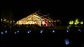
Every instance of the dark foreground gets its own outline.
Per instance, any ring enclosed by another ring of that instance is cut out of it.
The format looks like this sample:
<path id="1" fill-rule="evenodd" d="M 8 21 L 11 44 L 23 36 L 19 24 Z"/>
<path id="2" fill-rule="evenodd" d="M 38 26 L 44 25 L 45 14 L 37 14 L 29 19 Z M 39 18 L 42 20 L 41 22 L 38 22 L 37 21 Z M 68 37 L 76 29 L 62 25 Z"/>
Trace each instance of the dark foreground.
<path id="1" fill-rule="evenodd" d="M 58 30 L 52 29 L 48 30 L 50 29 L 46 30 L 48 29 L 43 30 L 43 32 L 39 32 L 43 29 L 39 30 L 31 30 L 31 32 L 26 32 L 31 29 L 26 29 L 28 30 L 19 30 L 19 32 L 18 33 L 14 33 L 18 30 L 10 30 L 12 31 L 8 30 L 6 31 L 8 31 L 6 35 L 6 33 L 2 34 L 1 35 L 1 45 L 0 46 L 28 46 L 33 47 L 31 46 L 38 47 L 48 46 L 46 47 L 51 46 L 64 47 L 84 47 L 84 44 L 83 39 L 84 41 L 83 36 L 83 31 L 81 28 L 81 32 L 77 30 L 71 30 L 68 32 L 65 30 Z M 65 41 L 68 40 L 67 42 Z M 3 31 L 5 31 L 4 29 Z"/>

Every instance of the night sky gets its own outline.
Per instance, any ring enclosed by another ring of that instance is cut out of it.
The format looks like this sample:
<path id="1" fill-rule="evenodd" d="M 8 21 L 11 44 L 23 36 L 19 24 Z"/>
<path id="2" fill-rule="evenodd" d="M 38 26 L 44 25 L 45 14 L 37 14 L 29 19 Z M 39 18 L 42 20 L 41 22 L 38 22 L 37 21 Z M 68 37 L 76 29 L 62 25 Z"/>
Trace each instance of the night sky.
<path id="1" fill-rule="evenodd" d="M 48 14 L 50 15 L 48 16 L 54 19 L 59 18 L 61 18 L 59 19 L 66 17 L 65 20 L 68 16 L 69 19 L 73 17 L 77 18 L 75 17 L 80 18 L 82 18 L 82 13 L 83 13 L 81 8 L 77 7 L 58 7 L 54 8 L 3 8 L 1 12 L 3 13 L 1 13 L 2 15 L 0 16 L 4 16 L 8 17 L 9 16 L 6 16 L 11 14 L 13 18 L 14 16 L 14 19 L 18 20 L 27 16 L 30 14 L 31 14 L 39 10 L 41 10 L 43 13 Z M 4 13 L 5 15 L 3 15 Z M 6 14 L 6 12 L 7 12 L 7 13 Z M 10 14 L 7 14 L 8 13 Z"/>

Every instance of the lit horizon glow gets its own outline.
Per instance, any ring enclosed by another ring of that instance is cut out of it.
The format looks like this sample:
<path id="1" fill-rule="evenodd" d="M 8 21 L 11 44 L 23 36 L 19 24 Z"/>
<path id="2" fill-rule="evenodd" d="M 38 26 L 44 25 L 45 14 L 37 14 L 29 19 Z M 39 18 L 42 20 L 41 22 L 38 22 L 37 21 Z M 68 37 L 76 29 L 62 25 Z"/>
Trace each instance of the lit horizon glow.
<path id="1" fill-rule="evenodd" d="M 40 26 L 41 26 L 42 22 L 40 22 L 44 20 L 42 19 L 42 18 L 37 15 L 39 14 L 32 14 L 16 22 L 17 25 L 21 25 L 24 24 L 22 25 L 32 24 L 36 24 Z M 44 21 L 44 22 L 45 22 L 46 21 Z"/>
<path id="2" fill-rule="evenodd" d="M 49 27 L 55 24 L 52 23 L 57 21 L 55 20 L 53 20 L 48 18 L 42 17 L 45 15 L 41 16 L 37 13 L 36 12 L 32 14 L 31 14 L 28 16 L 17 21 L 16 24 L 17 25 L 37 25 L 41 27 L 46 26 L 44 27 Z M 56 20 L 59 22 L 60 22 L 60 20 Z"/>
<path id="3" fill-rule="evenodd" d="M 79 21 L 79 19 L 75 19 L 75 21 L 71 20 L 69 22 L 70 25 L 74 24 L 75 25 L 81 24 L 82 26 L 83 22 L 84 21 Z"/>

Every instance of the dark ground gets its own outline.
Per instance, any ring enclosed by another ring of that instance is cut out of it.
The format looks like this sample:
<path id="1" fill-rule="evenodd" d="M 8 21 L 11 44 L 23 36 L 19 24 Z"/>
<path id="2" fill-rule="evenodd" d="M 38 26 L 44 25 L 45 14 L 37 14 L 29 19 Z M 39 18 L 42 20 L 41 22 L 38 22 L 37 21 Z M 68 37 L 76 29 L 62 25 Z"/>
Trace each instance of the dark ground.
<path id="1" fill-rule="evenodd" d="M 57 32 L 52 33 L 52 31 L 51 33 L 52 29 L 48 30 L 45 28 L 43 33 L 42 34 L 38 33 L 41 31 L 39 30 L 31 30 L 33 31 L 29 34 L 25 33 L 28 32 L 26 31 L 30 29 L 25 30 L 27 29 L 21 29 L 19 34 L 16 34 L 15 36 L 14 32 L 18 30 L 16 29 L 17 30 L 13 29 L 10 31 L 8 28 L 8 34 L 1 35 L 1 46 L 34 46 L 39 47 L 43 46 L 41 47 L 46 46 L 51 46 L 64 47 L 83 47 L 84 46 L 83 37 L 83 32 L 79 32 L 76 30 L 71 30 L 70 32 L 66 32 L 66 30 L 54 30 Z M 70 43 L 69 45 L 65 45 L 64 39 L 65 41 L 65 39 L 69 39 Z M 4 30 L 3 29 L 3 31 L 4 31 Z"/>

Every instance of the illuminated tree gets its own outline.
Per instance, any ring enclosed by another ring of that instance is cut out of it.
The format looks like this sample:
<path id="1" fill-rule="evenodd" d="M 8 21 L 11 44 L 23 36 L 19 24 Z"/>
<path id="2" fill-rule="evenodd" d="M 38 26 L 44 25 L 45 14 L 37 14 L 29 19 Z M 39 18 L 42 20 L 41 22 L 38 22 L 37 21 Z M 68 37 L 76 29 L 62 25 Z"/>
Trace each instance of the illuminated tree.
<path id="1" fill-rule="evenodd" d="M 69 21 L 69 24 L 74 24 L 74 21 Z"/>
<path id="2" fill-rule="evenodd" d="M 74 24 L 76 25 L 79 24 L 79 20 L 77 19 L 76 19 Z"/>

